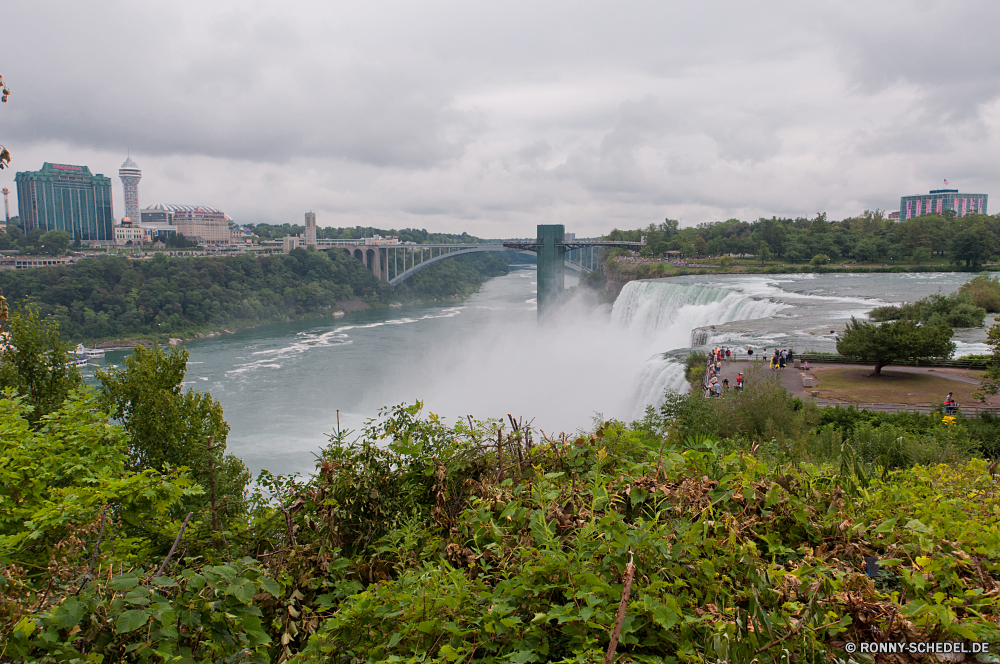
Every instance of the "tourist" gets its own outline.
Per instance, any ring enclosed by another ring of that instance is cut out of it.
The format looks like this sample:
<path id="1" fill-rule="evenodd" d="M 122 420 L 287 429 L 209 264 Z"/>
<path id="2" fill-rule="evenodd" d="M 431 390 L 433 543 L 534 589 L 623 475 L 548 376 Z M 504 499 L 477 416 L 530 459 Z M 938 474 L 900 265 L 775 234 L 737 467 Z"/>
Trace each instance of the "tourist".
<path id="1" fill-rule="evenodd" d="M 725 378 L 722 382 L 722 386 L 725 391 L 728 391 L 729 387 L 729 382 L 728 378 Z"/>
<path id="2" fill-rule="evenodd" d="M 786 356 L 784 352 L 783 351 L 779 358 L 779 369 L 783 370 L 786 366 Z"/>
<path id="3" fill-rule="evenodd" d="M 748 356 L 748 361 L 752 362 L 753 358 L 753 351 L 752 347 L 748 347 L 748 352 L 747 350 Z"/>
<path id="4" fill-rule="evenodd" d="M 787 360 L 789 364 L 792 364 L 793 360 L 793 353 L 792 349 L 788 349 L 787 356 Z"/>
<path id="5" fill-rule="evenodd" d="M 726 348 L 726 362 L 731 361 L 731 349 Z"/>
<path id="6" fill-rule="evenodd" d="M 803 361 L 802 368 L 804 371 L 808 371 L 809 370 L 809 366 L 808 361 Z"/>
<path id="7" fill-rule="evenodd" d="M 736 379 L 736 391 L 742 391 L 744 383 L 744 377 L 742 372 L 739 372 Z"/>

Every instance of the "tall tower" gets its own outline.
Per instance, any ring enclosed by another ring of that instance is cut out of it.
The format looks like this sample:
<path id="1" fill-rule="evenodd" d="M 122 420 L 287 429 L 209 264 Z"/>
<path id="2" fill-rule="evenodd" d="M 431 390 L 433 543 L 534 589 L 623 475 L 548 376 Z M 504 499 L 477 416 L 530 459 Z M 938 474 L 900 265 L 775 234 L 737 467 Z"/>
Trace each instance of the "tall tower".
<path id="1" fill-rule="evenodd" d="M 125 216 L 129 217 L 134 223 L 139 223 L 141 219 L 139 203 L 138 186 L 141 179 L 141 172 L 137 165 L 129 156 L 119 170 L 119 175 L 123 184 L 125 204 Z"/>
<path id="2" fill-rule="evenodd" d="M 307 212 L 305 215 L 305 245 L 317 245 L 316 220 L 316 215 L 312 212 Z"/>
<path id="3" fill-rule="evenodd" d="M 9 194 L 9 189 L 5 187 L 1 190 L 4 196 L 4 200 L 6 220 L 6 224 L 10 225 L 9 224 L 10 220 L 9 209 L 9 202 L 8 198 Z"/>

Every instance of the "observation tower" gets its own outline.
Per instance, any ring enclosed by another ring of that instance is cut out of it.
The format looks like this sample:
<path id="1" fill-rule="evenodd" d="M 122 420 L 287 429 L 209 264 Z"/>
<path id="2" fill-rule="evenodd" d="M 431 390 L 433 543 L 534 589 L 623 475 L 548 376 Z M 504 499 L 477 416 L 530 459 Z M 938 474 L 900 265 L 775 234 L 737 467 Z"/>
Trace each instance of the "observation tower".
<path id="1" fill-rule="evenodd" d="M 138 223 L 141 218 L 139 203 L 138 186 L 141 179 L 141 171 L 133 160 L 129 156 L 119 170 L 119 176 L 123 184 L 125 205 L 125 216 L 128 217 Z"/>

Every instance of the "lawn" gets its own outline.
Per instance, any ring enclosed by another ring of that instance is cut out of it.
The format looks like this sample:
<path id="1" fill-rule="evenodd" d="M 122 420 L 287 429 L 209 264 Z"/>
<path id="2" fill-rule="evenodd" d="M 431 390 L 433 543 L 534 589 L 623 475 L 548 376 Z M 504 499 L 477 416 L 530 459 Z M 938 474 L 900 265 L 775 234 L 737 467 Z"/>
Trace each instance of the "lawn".
<path id="1" fill-rule="evenodd" d="M 971 404 L 975 401 L 973 394 L 978 385 L 963 383 L 942 378 L 929 373 L 909 373 L 883 368 L 881 377 L 873 377 L 871 368 L 822 367 L 811 372 L 818 383 L 818 398 L 858 403 L 937 404 L 942 402 L 948 392 L 952 392 L 957 402 Z"/>

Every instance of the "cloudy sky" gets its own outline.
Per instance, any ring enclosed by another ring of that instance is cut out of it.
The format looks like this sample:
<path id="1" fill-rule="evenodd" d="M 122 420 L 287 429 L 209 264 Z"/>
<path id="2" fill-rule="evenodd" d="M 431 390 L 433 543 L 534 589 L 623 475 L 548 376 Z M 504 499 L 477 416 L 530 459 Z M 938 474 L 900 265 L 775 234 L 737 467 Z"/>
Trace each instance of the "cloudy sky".
<path id="1" fill-rule="evenodd" d="M 117 171 L 128 149 L 143 171 L 140 202 L 217 206 L 241 222 L 301 223 L 305 210 L 316 210 L 320 225 L 412 227 L 496 237 L 532 236 L 537 223 L 562 223 L 583 236 L 678 217 L 684 226 L 733 217 L 828 214 L 837 219 L 871 208 L 896 210 L 900 195 L 923 193 L 948 181 L 963 191 L 998 194 L 1000 136 L 1000 42 L 993 33 L 1000 17 L 1000 3 L 986 1 L 774 2 L 392 2 L 113 1 L 13 2 L 4 7 L 0 70 L 14 94 L 0 110 L 0 140 L 15 155 L 9 171 L 0 172 L 0 185 L 12 188 L 14 171 L 39 169 L 44 161 L 83 164 L 114 178 L 116 216 L 125 214 Z"/>

